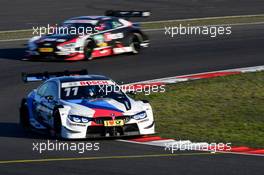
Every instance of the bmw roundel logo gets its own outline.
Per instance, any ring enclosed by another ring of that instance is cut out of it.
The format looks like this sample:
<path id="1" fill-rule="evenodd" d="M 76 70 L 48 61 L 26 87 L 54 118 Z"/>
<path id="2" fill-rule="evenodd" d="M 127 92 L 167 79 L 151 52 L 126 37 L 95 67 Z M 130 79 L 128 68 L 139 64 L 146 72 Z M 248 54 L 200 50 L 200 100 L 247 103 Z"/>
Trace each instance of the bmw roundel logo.
<path id="1" fill-rule="evenodd" d="M 115 114 L 113 113 L 111 114 L 113 121 L 115 118 Z"/>

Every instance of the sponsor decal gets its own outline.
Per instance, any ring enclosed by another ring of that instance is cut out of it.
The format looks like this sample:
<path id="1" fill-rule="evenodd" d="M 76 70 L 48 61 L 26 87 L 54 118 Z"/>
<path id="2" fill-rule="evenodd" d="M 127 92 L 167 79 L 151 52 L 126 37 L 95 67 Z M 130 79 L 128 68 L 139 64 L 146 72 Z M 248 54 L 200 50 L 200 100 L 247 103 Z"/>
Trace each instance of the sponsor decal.
<path id="1" fill-rule="evenodd" d="M 108 80 L 94 80 L 92 81 L 81 81 L 80 84 L 81 86 L 94 85 L 109 85 L 114 84 L 112 81 Z"/>
<path id="2" fill-rule="evenodd" d="M 104 41 L 104 36 L 100 34 L 101 35 L 96 35 L 93 37 L 97 44 L 105 42 Z"/>
<path id="3" fill-rule="evenodd" d="M 39 52 L 53 52 L 53 48 L 39 48 Z"/>
<path id="4" fill-rule="evenodd" d="M 108 45 L 105 41 L 104 43 L 104 36 L 100 34 L 101 35 L 96 35 L 93 37 L 97 45 L 97 46 L 102 47 L 106 47 Z"/>
<path id="5" fill-rule="evenodd" d="M 104 40 L 107 41 L 105 42 L 114 40 L 124 38 L 124 34 L 122 33 L 110 34 L 112 33 L 105 33 L 104 36 Z"/>
<path id="6" fill-rule="evenodd" d="M 99 43 L 96 45 L 100 47 L 104 47 L 108 46 L 108 44 L 104 42 L 100 43 Z"/>
<path id="7" fill-rule="evenodd" d="M 88 81 L 82 81 L 70 82 L 62 83 L 62 88 L 72 87 L 85 86 L 100 85 L 114 85 L 115 83 L 113 81 L 109 80 L 92 80 Z"/>
<path id="8" fill-rule="evenodd" d="M 130 47 L 120 47 L 118 48 L 113 48 L 113 52 L 116 54 L 119 54 L 127 52 L 131 52 L 134 50 Z"/>

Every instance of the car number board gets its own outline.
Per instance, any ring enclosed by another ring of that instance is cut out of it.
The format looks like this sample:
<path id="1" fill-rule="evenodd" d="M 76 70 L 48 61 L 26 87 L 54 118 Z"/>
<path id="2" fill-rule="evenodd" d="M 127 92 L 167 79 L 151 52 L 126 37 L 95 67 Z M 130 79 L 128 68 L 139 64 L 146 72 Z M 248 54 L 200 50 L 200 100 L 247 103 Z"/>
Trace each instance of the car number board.
<path id="1" fill-rule="evenodd" d="M 124 120 L 120 119 L 116 120 L 105 120 L 104 122 L 104 126 L 107 127 L 122 126 L 124 125 Z"/>
<path id="2" fill-rule="evenodd" d="M 39 52 L 53 52 L 53 48 L 39 48 Z"/>

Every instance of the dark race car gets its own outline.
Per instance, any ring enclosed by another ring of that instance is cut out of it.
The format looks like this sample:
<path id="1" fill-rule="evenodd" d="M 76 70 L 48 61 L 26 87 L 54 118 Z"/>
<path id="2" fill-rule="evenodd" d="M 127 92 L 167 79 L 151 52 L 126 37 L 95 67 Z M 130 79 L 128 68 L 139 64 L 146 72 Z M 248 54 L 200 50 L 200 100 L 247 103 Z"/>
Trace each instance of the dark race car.
<path id="1" fill-rule="evenodd" d="M 79 60 L 92 60 L 93 58 L 126 53 L 131 53 L 136 54 L 140 52 L 141 48 L 148 47 L 149 43 L 148 37 L 142 31 L 137 23 L 133 23 L 123 18 L 136 17 L 145 17 L 150 15 L 150 12 L 136 11 L 107 11 L 105 16 L 86 16 L 76 17 L 66 20 L 60 26 L 51 28 L 53 33 L 41 36 L 36 36 L 30 39 L 28 43 L 28 59 L 43 59 L 68 60 L 72 61 Z"/>

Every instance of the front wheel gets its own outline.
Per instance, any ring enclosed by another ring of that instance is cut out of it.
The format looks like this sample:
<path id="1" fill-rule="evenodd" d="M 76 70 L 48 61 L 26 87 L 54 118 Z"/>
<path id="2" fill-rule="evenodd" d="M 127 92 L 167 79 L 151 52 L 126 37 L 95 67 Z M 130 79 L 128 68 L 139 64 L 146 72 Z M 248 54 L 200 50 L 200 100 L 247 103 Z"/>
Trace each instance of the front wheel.
<path id="1" fill-rule="evenodd" d="M 22 129 L 29 130 L 30 128 L 30 123 L 29 116 L 28 107 L 26 103 L 26 100 L 22 100 L 20 110 L 20 125 L 24 128 Z"/>
<path id="2" fill-rule="evenodd" d="M 62 126 L 60 114 L 58 109 L 56 109 L 55 111 L 54 109 L 53 115 L 54 119 L 52 120 L 54 120 L 53 125 L 53 130 L 51 131 L 51 135 L 52 137 L 61 138 L 61 132 Z"/>
<path id="3" fill-rule="evenodd" d="M 85 45 L 84 50 L 85 59 L 88 60 L 92 60 L 93 59 L 93 55 L 92 54 L 95 47 L 94 41 L 93 41 L 89 39 L 90 40 L 87 40 Z"/>

